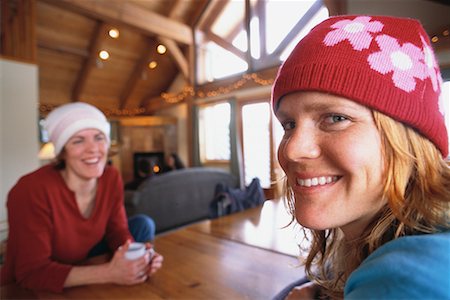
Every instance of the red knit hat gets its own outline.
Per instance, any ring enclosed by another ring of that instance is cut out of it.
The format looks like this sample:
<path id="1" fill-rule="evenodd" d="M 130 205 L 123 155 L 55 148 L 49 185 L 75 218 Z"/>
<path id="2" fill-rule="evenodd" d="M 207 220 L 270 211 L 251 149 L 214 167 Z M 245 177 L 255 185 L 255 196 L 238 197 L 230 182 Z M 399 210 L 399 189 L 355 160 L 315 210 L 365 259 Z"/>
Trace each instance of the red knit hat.
<path id="1" fill-rule="evenodd" d="M 443 113 L 443 105 L 439 108 L 439 98 L 442 81 L 439 69 L 427 34 L 419 22 L 411 19 L 381 16 L 339 16 L 329 18 L 313 28 L 309 34 L 301 40 L 279 70 L 272 90 L 272 103 L 275 112 L 281 98 L 289 93 L 299 91 L 320 91 L 344 97 L 381 112 L 414 128 L 434 143 L 445 158 L 448 153 L 448 138 Z"/>

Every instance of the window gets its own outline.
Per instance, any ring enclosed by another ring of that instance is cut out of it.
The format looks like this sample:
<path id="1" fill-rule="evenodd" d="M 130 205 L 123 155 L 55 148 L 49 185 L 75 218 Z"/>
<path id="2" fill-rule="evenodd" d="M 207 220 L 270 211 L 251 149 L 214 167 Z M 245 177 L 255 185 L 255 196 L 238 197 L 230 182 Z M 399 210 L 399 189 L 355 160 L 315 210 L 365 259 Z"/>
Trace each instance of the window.
<path id="1" fill-rule="evenodd" d="M 230 161 L 230 104 L 227 102 L 223 102 L 204 106 L 199 108 L 199 133 L 200 155 L 200 159 L 202 163 L 210 161 Z"/>
<path id="2" fill-rule="evenodd" d="M 249 104 L 242 106 L 243 145 L 245 185 L 249 185 L 254 177 L 258 177 L 263 188 L 270 188 L 271 184 L 270 135 L 270 105 L 266 102 L 261 103 Z"/>
<path id="3" fill-rule="evenodd" d="M 295 45 L 312 27 L 328 17 L 329 13 L 321 0 L 282 1 L 276 0 L 250 0 L 249 11 L 249 20 L 246 21 L 245 0 L 223 0 L 219 1 L 211 1 L 207 9 L 198 23 L 195 31 L 197 58 L 197 81 L 201 84 L 232 75 L 247 72 L 254 72 L 280 64 Z M 247 34 L 247 21 L 250 30 Z M 250 45 L 250 55 L 247 54 Z"/>

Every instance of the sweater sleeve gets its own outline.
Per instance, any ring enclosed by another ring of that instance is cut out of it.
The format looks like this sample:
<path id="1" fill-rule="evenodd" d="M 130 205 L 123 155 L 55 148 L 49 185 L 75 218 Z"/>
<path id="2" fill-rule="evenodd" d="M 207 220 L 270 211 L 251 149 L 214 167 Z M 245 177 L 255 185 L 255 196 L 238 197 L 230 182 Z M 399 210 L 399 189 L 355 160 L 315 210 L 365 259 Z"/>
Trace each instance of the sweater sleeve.
<path id="1" fill-rule="evenodd" d="M 111 214 L 107 222 L 106 235 L 106 239 L 110 248 L 110 249 L 114 250 L 125 243 L 127 239 L 134 240 L 129 231 L 127 218 L 124 205 L 124 200 L 123 183 L 119 173 L 115 168 L 108 167 L 108 171 L 112 173 L 108 180 L 106 187 L 109 191 L 105 194 L 109 194 L 112 207 Z"/>
<path id="2" fill-rule="evenodd" d="M 403 237 L 386 244 L 370 255 L 350 276 L 345 287 L 345 299 L 450 299 L 450 232 Z"/>
<path id="3" fill-rule="evenodd" d="M 51 207 L 47 201 L 42 188 L 39 188 L 38 184 L 28 180 L 22 180 L 8 193 L 8 202 L 9 234 L 7 256 L 7 265 L 9 262 L 14 277 L 18 284 L 24 287 L 37 290 L 47 290 L 55 292 L 62 291 L 64 283 L 72 267 L 71 265 L 66 265 L 55 262 L 52 258 L 52 228 L 53 228 Z"/>

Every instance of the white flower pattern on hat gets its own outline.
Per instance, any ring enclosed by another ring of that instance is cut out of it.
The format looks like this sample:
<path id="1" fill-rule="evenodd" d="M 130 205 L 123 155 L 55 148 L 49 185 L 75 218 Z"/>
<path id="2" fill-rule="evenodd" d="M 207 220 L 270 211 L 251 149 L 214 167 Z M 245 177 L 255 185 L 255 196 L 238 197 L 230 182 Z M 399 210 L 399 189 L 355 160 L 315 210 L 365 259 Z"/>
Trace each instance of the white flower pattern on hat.
<path id="1" fill-rule="evenodd" d="M 376 34 L 381 32 L 385 25 L 381 22 L 377 21 L 371 21 L 372 18 L 367 16 L 356 17 L 354 20 L 347 19 L 338 21 L 330 26 L 333 30 L 327 33 L 323 41 L 326 46 L 334 46 L 342 41 L 347 40 L 352 46 L 354 50 L 359 51 L 369 48 L 374 38 L 380 49 L 380 51 L 369 54 L 367 60 L 370 66 L 373 70 L 385 75 L 392 72 L 392 80 L 395 86 L 407 92 L 411 92 L 415 90 L 416 86 L 416 82 L 415 78 L 422 80 L 430 78 L 434 91 L 437 91 L 441 85 L 439 73 L 439 68 L 431 48 L 424 38 L 420 36 L 423 45 L 423 49 L 416 46 L 411 43 L 405 43 L 401 45 L 398 39 L 385 34 L 376 36 Z"/>
<path id="2" fill-rule="evenodd" d="M 375 40 L 380 48 L 380 51 L 369 55 L 368 60 L 371 68 L 384 75 L 393 71 L 392 78 L 395 86 L 405 91 L 410 92 L 414 90 L 416 86 L 415 77 L 422 80 L 426 78 L 425 67 L 421 60 L 424 60 L 424 55 L 420 48 L 410 43 L 406 43 L 400 46 L 400 45 L 396 39 L 387 35 L 376 36 Z"/>
<path id="3" fill-rule="evenodd" d="M 370 21 L 371 17 L 358 17 L 353 20 L 341 20 L 330 26 L 335 29 L 327 34 L 324 40 L 325 45 L 329 46 L 333 46 L 344 40 L 348 40 L 352 46 L 354 50 L 360 51 L 364 49 L 368 49 L 373 39 L 371 33 L 375 33 L 381 31 L 384 25 L 378 21 Z"/>

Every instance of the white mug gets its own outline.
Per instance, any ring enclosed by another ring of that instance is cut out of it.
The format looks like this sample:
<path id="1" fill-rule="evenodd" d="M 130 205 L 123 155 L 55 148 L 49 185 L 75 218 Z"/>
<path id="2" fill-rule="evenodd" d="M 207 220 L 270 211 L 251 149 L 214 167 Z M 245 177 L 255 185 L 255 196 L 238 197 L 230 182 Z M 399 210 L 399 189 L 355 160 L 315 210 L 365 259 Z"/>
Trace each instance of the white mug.
<path id="1" fill-rule="evenodd" d="M 134 260 L 143 256 L 146 252 L 146 248 L 144 243 L 143 243 L 134 242 L 130 243 L 129 247 L 126 253 L 125 252 L 125 257 L 129 260 Z"/>

